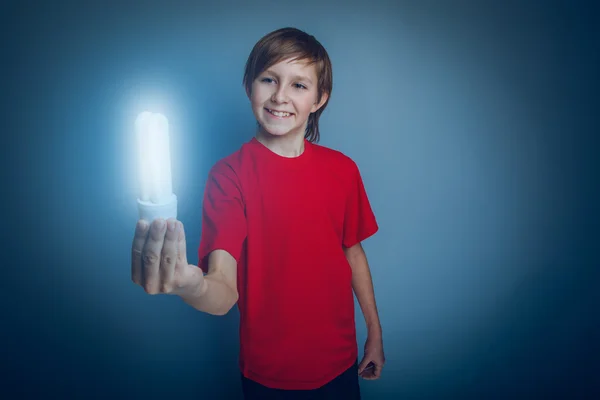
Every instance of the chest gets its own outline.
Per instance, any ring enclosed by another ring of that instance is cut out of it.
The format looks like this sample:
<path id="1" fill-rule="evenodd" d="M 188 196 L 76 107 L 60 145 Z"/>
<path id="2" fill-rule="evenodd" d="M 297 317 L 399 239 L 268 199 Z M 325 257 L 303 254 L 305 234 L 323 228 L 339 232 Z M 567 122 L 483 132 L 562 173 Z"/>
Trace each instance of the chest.
<path id="1" fill-rule="evenodd" d="M 304 230 L 330 228 L 341 235 L 348 196 L 348 186 L 343 177 L 330 170 L 323 168 L 312 167 L 299 170 L 277 170 L 264 173 L 254 173 L 246 177 L 244 188 L 247 219 L 261 224 L 275 226 L 285 223 L 287 228 Z"/>

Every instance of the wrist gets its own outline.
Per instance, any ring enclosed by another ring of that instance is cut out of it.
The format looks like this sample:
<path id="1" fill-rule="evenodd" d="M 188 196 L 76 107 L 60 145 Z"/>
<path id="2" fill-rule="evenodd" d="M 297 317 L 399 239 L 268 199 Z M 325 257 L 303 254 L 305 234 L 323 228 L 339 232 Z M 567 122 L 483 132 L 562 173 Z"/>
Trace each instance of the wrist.
<path id="1" fill-rule="evenodd" d="M 371 324 L 367 325 L 367 330 L 368 336 L 373 337 L 377 337 L 381 338 L 382 336 L 382 329 L 380 324 L 378 323 L 373 323 L 375 324 Z"/>

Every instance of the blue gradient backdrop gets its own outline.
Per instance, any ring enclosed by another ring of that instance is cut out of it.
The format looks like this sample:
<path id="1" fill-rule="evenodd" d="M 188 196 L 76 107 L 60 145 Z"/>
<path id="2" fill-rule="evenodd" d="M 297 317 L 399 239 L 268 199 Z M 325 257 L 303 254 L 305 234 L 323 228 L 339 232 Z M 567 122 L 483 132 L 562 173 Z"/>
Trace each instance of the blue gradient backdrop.
<path id="1" fill-rule="evenodd" d="M 133 123 L 138 113 L 147 109 L 164 113 L 170 119 L 174 187 L 186 233 L 189 262 L 197 263 L 204 181 L 211 165 L 254 135 L 254 120 L 241 84 L 244 63 L 254 43 L 268 31 L 292 25 L 315 35 L 329 51 L 334 67 L 334 92 L 322 119 L 322 144 L 344 151 L 359 164 L 381 231 L 366 242 L 383 329 L 387 364 L 380 381 L 361 381 L 364 399 L 476 399 L 534 398 L 555 394 L 562 398 L 585 398 L 597 390 L 598 346 L 598 220 L 594 207 L 598 202 L 596 164 L 598 44 L 593 3 L 509 2 L 324 2 L 124 2 L 14 2 L 2 6 L 5 114 L 3 170 L 5 211 L 3 237 L 2 388 L 12 398 L 32 398 L 37 394 L 67 398 L 154 398 L 209 399 L 242 398 L 238 368 L 238 309 L 220 318 L 198 312 L 172 296 L 148 296 L 130 281 L 130 247 L 137 215 Z M 361 356 L 366 333 L 362 315 L 357 307 L 358 344 Z"/>

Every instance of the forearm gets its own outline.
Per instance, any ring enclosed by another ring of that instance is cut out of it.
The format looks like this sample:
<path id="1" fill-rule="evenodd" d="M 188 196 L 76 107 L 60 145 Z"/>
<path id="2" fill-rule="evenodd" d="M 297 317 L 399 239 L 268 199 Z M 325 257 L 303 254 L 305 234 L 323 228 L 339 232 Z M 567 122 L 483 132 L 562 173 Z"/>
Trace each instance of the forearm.
<path id="1" fill-rule="evenodd" d="M 352 287 L 357 298 L 364 317 L 369 335 L 381 335 L 381 326 L 376 304 L 371 274 L 366 255 L 360 243 L 350 249 L 346 249 L 347 258 L 352 269 Z"/>
<path id="2" fill-rule="evenodd" d="M 183 301 L 198 310 L 209 314 L 221 316 L 227 314 L 229 311 L 238 300 L 238 295 L 236 291 L 225 283 L 221 275 L 215 274 L 207 274 L 200 281 L 201 283 L 179 295 Z M 194 273 L 202 274 L 202 270 L 198 267 Z"/>

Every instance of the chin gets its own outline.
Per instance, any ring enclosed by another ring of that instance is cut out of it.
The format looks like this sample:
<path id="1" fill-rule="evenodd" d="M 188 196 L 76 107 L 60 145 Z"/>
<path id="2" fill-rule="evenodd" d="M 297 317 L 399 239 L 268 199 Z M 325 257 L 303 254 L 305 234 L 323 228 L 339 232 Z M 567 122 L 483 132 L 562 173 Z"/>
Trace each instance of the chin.
<path id="1" fill-rule="evenodd" d="M 284 136 L 293 135 L 294 131 L 294 128 L 290 129 L 278 126 L 269 126 L 269 124 L 261 123 L 261 127 L 263 132 L 271 136 L 274 136 L 279 137 Z"/>
<path id="2" fill-rule="evenodd" d="M 284 130 L 280 130 L 264 129 L 263 127 L 263 131 L 268 134 L 272 136 L 278 136 L 276 137 L 285 136 L 291 133 L 292 132 L 288 130 L 282 131 Z"/>

